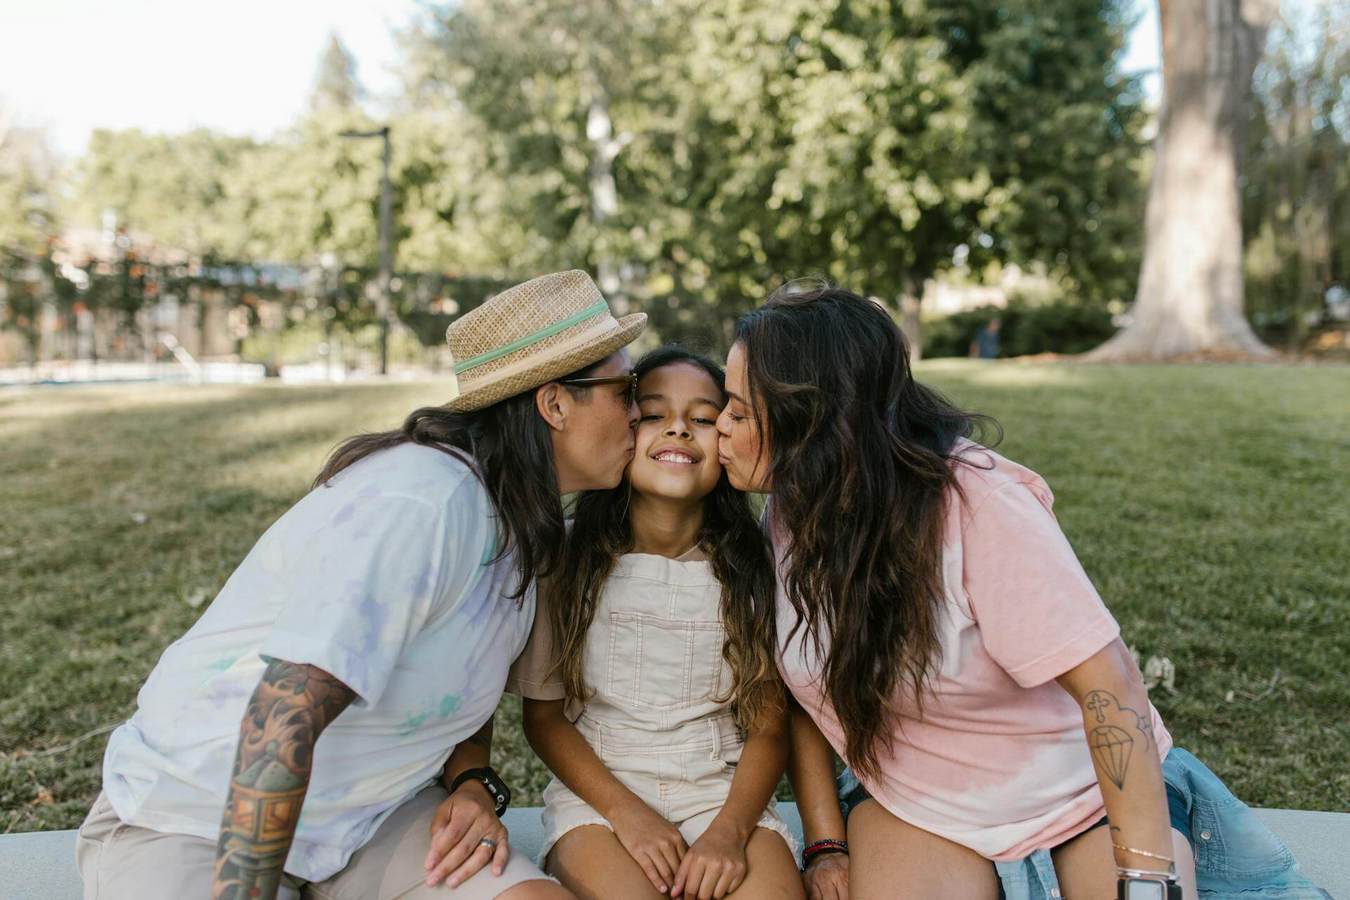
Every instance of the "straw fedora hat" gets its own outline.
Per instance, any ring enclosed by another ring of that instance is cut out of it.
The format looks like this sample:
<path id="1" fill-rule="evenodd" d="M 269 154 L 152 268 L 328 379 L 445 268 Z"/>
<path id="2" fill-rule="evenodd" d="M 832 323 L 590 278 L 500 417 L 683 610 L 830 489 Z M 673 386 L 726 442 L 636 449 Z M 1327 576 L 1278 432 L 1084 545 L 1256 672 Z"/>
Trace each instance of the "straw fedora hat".
<path id="1" fill-rule="evenodd" d="M 505 290 L 452 323 L 446 333 L 453 360 L 458 393 L 445 407 L 458 413 L 477 410 L 599 362 L 636 338 L 646 326 L 645 313 L 631 314 L 616 320 L 598 287 L 584 271 L 574 270 L 541 276 Z"/>

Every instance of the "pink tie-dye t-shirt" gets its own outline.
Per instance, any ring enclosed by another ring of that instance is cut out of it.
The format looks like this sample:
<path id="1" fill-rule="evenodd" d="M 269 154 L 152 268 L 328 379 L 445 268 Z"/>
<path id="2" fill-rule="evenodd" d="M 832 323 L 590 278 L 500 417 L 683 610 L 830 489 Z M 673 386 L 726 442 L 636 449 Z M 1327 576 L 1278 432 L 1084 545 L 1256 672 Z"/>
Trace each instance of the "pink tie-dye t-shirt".
<path id="1" fill-rule="evenodd" d="M 861 780 L 873 798 L 898 818 L 997 860 L 1019 859 L 1038 849 L 1053 847 L 1084 831 L 1104 815 L 1104 805 L 1085 738 L 1079 705 L 1054 679 L 1098 653 L 1119 635 L 1119 628 L 1092 585 L 1051 512 L 1053 495 L 1038 474 L 986 449 L 970 443 L 954 470 L 966 497 L 949 496 L 942 564 L 947 604 L 941 639 L 943 659 L 920 719 L 903 693 L 895 702 L 901 718 L 891 752 L 882 751 L 880 778 Z M 843 730 L 820 690 L 818 659 L 802 628 L 789 639 L 796 617 L 779 584 L 780 670 L 789 689 L 843 758 Z M 1173 741 L 1150 704 L 1158 754 L 1165 756 Z M 782 534 L 773 535 L 781 572 Z"/>

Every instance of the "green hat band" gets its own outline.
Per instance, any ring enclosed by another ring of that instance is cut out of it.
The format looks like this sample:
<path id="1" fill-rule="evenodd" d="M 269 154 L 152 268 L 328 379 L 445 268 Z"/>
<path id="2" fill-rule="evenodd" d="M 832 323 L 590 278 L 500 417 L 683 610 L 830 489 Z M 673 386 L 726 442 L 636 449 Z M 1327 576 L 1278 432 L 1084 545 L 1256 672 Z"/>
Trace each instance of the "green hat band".
<path id="1" fill-rule="evenodd" d="M 469 369 L 498 359 L 555 335 L 588 319 L 609 311 L 607 302 L 603 298 L 582 311 L 533 333 L 515 340 L 503 346 L 456 364 L 454 370 L 456 376 Z"/>

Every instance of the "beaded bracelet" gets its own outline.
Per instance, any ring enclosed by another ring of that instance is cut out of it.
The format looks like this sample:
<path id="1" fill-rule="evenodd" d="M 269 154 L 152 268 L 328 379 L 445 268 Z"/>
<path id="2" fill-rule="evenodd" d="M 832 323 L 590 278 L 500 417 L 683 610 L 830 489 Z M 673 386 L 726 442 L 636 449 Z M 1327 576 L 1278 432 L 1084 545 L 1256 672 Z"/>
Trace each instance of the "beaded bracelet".
<path id="1" fill-rule="evenodd" d="M 823 855 L 834 853 L 841 853 L 848 856 L 849 850 L 847 840 L 824 839 L 810 843 L 803 851 L 802 869 L 804 872 L 816 858 Z"/>

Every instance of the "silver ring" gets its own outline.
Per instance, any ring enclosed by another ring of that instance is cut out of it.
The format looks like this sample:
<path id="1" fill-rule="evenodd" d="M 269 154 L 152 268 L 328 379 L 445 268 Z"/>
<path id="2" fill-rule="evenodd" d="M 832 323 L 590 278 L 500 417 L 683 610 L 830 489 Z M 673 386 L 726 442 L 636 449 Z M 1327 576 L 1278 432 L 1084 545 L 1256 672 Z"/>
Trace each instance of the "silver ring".
<path id="1" fill-rule="evenodd" d="M 497 846 L 497 841 L 484 837 L 480 839 L 479 844 L 487 847 L 492 850 L 495 850 Z"/>

